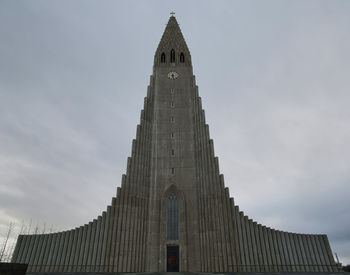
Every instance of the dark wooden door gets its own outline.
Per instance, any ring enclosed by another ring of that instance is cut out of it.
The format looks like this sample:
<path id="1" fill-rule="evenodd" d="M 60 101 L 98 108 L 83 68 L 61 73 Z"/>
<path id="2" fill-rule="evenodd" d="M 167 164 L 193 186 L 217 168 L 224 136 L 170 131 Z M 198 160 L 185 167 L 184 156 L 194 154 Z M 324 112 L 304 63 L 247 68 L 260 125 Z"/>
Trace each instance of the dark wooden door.
<path id="1" fill-rule="evenodd" d="M 179 246 L 167 246 L 167 272 L 179 272 Z"/>

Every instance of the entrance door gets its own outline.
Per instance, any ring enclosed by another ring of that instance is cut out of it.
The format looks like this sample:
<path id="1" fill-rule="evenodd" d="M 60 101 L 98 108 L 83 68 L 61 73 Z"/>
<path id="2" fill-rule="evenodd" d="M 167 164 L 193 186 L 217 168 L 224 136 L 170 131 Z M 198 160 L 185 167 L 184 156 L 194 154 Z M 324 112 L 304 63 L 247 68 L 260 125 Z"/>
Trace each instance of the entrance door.
<path id="1" fill-rule="evenodd" d="M 167 246 L 167 272 L 179 272 L 179 246 Z"/>

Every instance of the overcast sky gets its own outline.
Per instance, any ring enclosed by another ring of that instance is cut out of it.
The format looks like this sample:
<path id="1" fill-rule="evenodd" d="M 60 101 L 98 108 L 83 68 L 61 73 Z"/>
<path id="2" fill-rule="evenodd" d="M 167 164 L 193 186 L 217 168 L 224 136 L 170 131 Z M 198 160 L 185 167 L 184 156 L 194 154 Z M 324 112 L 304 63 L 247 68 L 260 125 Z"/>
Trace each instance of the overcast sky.
<path id="1" fill-rule="evenodd" d="M 11 1 L 1 0 L 0 5 L 0 229 L 3 233 L 10 222 L 21 223 L 21 221 L 52 225 L 57 230 L 68 229 L 87 223 L 107 209 L 120 183 L 131 148 L 152 71 L 154 54 L 169 17 L 169 12 L 174 11 L 192 55 L 193 67 L 221 171 L 235 201 L 246 214 L 258 222 L 280 230 L 302 233 L 323 233 L 328 235 L 333 250 L 344 264 L 350 264 L 350 18 L 350 1 L 129 1 Z"/>

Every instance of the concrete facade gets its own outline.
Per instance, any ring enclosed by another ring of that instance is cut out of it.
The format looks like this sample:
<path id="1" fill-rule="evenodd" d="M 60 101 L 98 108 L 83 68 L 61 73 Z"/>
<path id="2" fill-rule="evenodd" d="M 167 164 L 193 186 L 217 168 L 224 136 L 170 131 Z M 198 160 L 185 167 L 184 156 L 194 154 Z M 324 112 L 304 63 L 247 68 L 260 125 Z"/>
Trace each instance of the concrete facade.
<path id="1" fill-rule="evenodd" d="M 205 121 L 205 117 L 192 69 L 191 56 L 175 17 L 171 16 L 155 54 L 153 71 L 141 115 L 140 123 L 137 127 L 136 139 L 132 143 L 132 153 L 127 163 L 127 170 L 111 204 L 101 216 L 86 225 L 65 232 L 37 235 L 23 235 L 19 236 L 12 262 L 29 264 L 28 270 L 32 272 L 83 272 L 166 272 L 170 265 L 182 272 L 256 272 L 337 271 L 328 240 L 326 235 L 304 235 L 274 230 L 253 221 L 243 214 L 235 204 L 224 184 L 223 176 L 219 172 L 218 160 L 215 156 L 213 143 L 209 135 L 209 128 Z M 171 247 L 176 254 L 171 263 L 169 253 Z"/>

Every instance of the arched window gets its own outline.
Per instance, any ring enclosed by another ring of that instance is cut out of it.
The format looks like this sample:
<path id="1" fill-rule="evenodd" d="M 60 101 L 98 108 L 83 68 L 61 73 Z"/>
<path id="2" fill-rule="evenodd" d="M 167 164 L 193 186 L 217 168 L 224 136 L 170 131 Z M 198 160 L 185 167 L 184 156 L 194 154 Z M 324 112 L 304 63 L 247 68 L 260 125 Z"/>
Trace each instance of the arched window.
<path id="1" fill-rule="evenodd" d="M 171 193 L 168 199 L 168 213 L 167 232 L 167 239 L 170 240 L 178 240 L 178 201 L 175 194 Z"/>
<path id="2" fill-rule="evenodd" d="M 170 61 L 171 63 L 175 63 L 175 52 L 173 48 L 170 53 Z"/>
<path id="3" fill-rule="evenodd" d="M 161 55 L 161 63 L 165 63 L 166 61 L 165 53 L 163 52 Z"/>
<path id="4" fill-rule="evenodd" d="M 185 58 L 184 53 L 181 53 L 180 56 L 180 63 L 184 63 L 185 62 Z"/>

